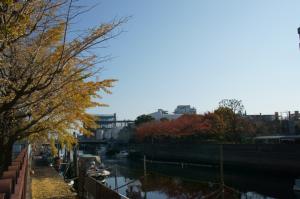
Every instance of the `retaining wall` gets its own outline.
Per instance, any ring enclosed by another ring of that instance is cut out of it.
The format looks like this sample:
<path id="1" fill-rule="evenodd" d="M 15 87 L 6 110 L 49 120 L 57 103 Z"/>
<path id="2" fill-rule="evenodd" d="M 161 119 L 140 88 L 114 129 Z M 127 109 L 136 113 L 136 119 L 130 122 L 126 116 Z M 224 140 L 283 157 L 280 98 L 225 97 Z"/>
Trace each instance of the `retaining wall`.
<path id="1" fill-rule="evenodd" d="M 228 167 L 232 166 L 249 168 L 264 169 L 272 171 L 283 171 L 300 174 L 300 145 L 296 144 L 223 144 L 223 155 L 224 165 Z M 195 163 L 219 164 L 220 160 L 220 144 L 183 143 L 177 142 L 179 143 L 148 143 L 132 146 L 130 147 L 141 154 L 139 155 L 146 154 L 147 159 Z"/>

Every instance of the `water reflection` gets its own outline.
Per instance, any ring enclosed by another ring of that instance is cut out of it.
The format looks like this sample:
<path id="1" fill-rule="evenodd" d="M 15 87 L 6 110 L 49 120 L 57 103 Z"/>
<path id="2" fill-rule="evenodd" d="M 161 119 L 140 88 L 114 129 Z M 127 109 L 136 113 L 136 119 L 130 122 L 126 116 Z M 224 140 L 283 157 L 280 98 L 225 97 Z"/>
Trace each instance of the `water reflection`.
<path id="1" fill-rule="evenodd" d="M 155 166 L 148 165 L 148 174 L 146 179 L 142 177 L 143 175 L 143 170 L 141 164 L 129 162 L 123 162 L 107 161 L 107 164 L 113 167 L 117 166 L 117 173 L 112 172 L 112 176 L 107 179 L 107 185 L 113 188 L 119 186 L 118 192 L 131 198 L 136 199 L 140 199 L 144 198 L 151 199 L 200 199 L 207 195 L 207 199 L 220 197 L 220 185 L 218 184 L 219 176 L 218 170 L 214 169 L 185 168 L 183 169 L 177 167 L 166 165 Z M 263 199 L 282 198 L 286 199 L 291 198 L 295 198 L 292 189 L 293 178 L 282 179 L 277 177 L 266 177 L 263 175 L 258 175 L 234 173 L 225 173 L 225 181 L 229 188 L 225 188 L 224 198 L 235 199 L 235 198 L 244 199 Z"/>
<path id="2" fill-rule="evenodd" d="M 241 198 L 242 199 L 276 199 L 271 197 L 266 197 L 260 194 L 253 192 L 249 192 L 245 193 L 242 193 Z"/>
<path id="3" fill-rule="evenodd" d="M 211 183 L 196 183 L 184 181 L 179 178 L 170 177 L 157 175 L 158 174 L 149 174 L 146 179 L 144 177 L 141 181 L 142 185 L 142 190 L 145 192 L 158 192 L 166 196 L 168 196 L 164 198 L 176 198 L 180 199 L 187 198 L 185 199 L 192 198 L 190 199 L 197 198 L 201 198 L 201 197 L 218 190 L 219 186 L 216 185 Z"/>
<path id="4" fill-rule="evenodd" d="M 118 190 L 122 194 L 128 196 L 129 198 L 136 199 L 148 198 L 149 199 L 164 199 L 168 198 L 177 199 L 198 199 L 207 196 L 207 198 L 212 198 L 220 194 L 220 190 L 218 184 L 206 183 L 197 183 L 193 182 L 183 181 L 179 178 L 175 178 L 163 176 L 160 176 L 156 174 L 149 174 L 146 179 L 140 179 L 135 180 L 123 177 L 116 177 L 118 178 L 111 177 L 107 179 L 107 183 L 114 189 L 114 184 L 116 179 L 119 183 L 123 182 L 128 185 Z M 226 198 L 239 198 L 238 195 L 226 190 L 225 194 Z"/>
<path id="5" fill-rule="evenodd" d="M 130 198 L 141 198 L 143 197 L 142 182 L 139 180 L 135 180 L 129 179 L 124 181 L 126 181 L 126 184 L 128 184 L 128 188 L 126 190 L 126 196 L 128 196 Z"/>

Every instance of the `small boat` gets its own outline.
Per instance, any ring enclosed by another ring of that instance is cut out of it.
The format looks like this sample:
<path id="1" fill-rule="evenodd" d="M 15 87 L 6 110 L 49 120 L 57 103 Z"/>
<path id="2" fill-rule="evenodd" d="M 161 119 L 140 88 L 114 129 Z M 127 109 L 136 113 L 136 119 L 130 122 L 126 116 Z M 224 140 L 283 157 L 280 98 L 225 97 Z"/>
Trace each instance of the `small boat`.
<path id="1" fill-rule="evenodd" d="M 101 176 L 106 177 L 110 175 L 110 171 L 109 171 L 105 169 L 98 169 L 94 170 L 89 170 L 88 169 L 87 174 L 92 177 L 97 177 Z"/>
<path id="2" fill-rule="evenodd" d="M 104 169 L 103 168 L 100 172 L 102 176 L 109 176 L 111 174 L 110 171 Z"/>
<path id="3" fill-rule="evenodd" d="M 98 181 L 102 182 L 100 183 L 105 183 L 105 178 L 109 176 L 110 175 L 110 171 L 109 171 L 105 169 L 104 170 L 104 165 L 101 165 L 97 167 L 94 161 L 92 161 L 90 167 L 86 172 L 87 175 L 97 180 Z"/>
<path id="4" fill-rule="evenodd" d="M 107 178 L 110 174 L 111 173 L 107 170 L 103 169 L 96 171 L 87 171 L 87 175 L 102 183 L 103 185 L 105 182 L 106 176 Z"/>
<path id="5" fill-rule="evenodd" d="M 296 179 L 295 182 L 293 189 L 295 192 L 300 192 L 300 179 Z"/>
<path id="6" fill-rule="evenodd" d="M 125 158 L 128 157 L 129 153 L 127 151 L 123 150 L 124 151 L 119 151 L 121 152 L 117 154 L 117 157 L 121 158 Z"/>

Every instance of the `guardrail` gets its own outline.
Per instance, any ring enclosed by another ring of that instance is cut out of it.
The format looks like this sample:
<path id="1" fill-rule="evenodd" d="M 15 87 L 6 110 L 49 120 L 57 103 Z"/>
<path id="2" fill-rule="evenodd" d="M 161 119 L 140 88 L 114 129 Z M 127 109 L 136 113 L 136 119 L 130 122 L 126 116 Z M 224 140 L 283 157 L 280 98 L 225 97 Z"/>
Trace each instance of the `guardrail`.
<path id="1" fill-rule="evenodd" d="M 112 199 L 128 199 L 128 198 L 110 189 L 99 182 L 93 178 L 86 176 L 84 180 L 84 192 L 85 198 L 90 199 L 90 198 L 105 199 L 109 198 Z"/>
<path id="2" fill-rule="evenodd" d="M 104 185 L 99 181 L 88 175 L 87 174 L 88 165 L 87 163 L 92 160 L 89 160 L 91 159 L 80 157 L 78 163 L 78 192 L 79 198 L 88 199 L 128 199 L 128 198 L 109 188 Z"/>
<path id="3" fill-rule="evenodd" d="M 26 188 L 28 161 L 28 157 L 27 148 L 24 148 L 12 162 L 11 164 L 6 171 L 4 171 L 0 179 L 0 199 L 26 199 Z"/>

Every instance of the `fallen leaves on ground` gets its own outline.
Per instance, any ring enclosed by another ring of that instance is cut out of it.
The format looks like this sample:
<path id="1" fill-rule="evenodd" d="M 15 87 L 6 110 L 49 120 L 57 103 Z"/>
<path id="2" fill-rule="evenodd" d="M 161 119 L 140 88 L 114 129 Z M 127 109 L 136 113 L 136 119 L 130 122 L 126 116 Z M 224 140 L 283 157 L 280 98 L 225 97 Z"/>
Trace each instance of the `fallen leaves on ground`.
<path id="1" fill-rule="evenodd" d="M 52 167 L 39 167 L 35 169 L 35 173 L 32 177 L 31 190 L 32 188 L 32 199 L 76 199 L 76 193 L 72 192 L 69 187 Z"/>

